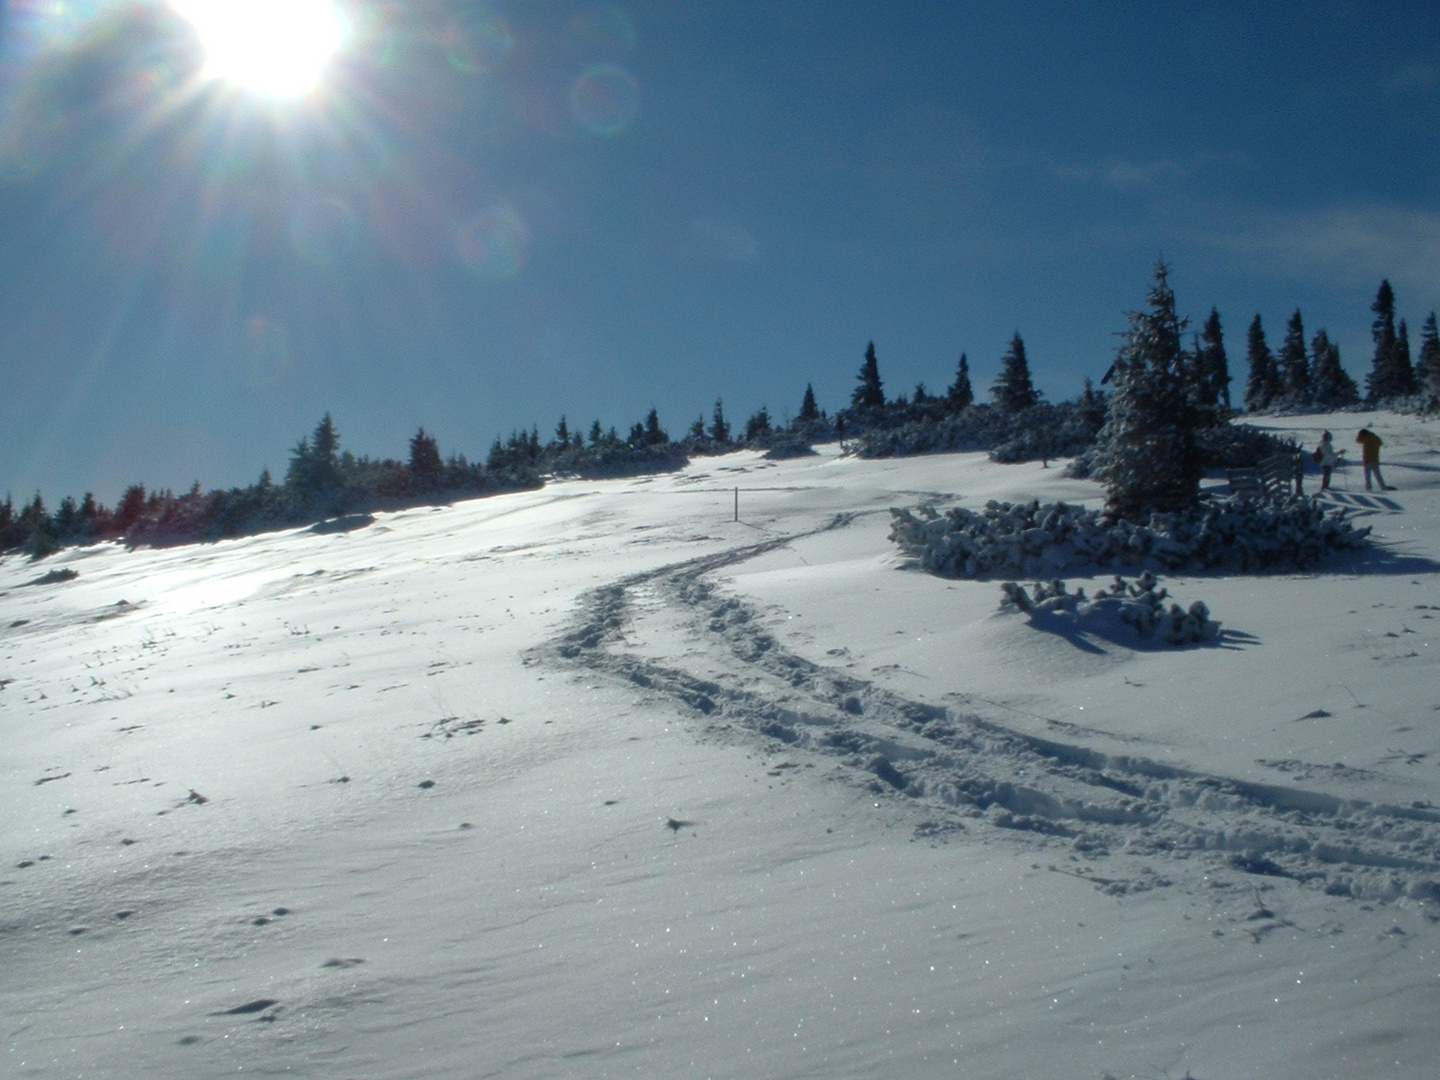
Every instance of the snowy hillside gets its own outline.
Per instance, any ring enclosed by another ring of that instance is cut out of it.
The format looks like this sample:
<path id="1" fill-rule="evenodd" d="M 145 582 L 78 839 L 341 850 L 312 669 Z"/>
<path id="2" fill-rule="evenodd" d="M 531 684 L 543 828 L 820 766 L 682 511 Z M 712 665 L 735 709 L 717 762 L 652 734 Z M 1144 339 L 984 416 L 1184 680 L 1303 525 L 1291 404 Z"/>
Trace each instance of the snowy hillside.
<path id="1" fill-rule="evenodd" d="M 1367 495 L 1352 465 L 1330 497 L 1372 528 L 1376 547 L 1301 575 L 1162 578 L 1179 601 L 1203 600 L 1223 628 L 1214 645 L 1176 649 L 1124 637 L 1052 633 L 1001 607 L 996 582 L 943 580 L 912 568 L 888 538 L 891 506 L 980 506 L 990 498 L 1099 503 L 1099 487 L 1035 465 L 997 466 L 980 453 L 860 462 L 826 446 L 818 457 L 776 463 L 742 452 L 650 479 L 556 482 L 542 490 L 201 546 L 129 552 L 110 545 L 0 563 L 0 1075 L 22 1077 L 196 1078 L 239 1072 L 331 1078 L 616 1077 L 1194 1077 L 1200 1080 L 1434 1076 L 1440 1037 L 1440 664 L 1440 426 L 1410 418 L 1356 414 L 1271 420 L 1313 445 L 1322 424 L 1346 447 L 1362 422 L 1382 435 L 1391 493 Z M 1066 577 L 1093 592 L 1112 572 Z"/>

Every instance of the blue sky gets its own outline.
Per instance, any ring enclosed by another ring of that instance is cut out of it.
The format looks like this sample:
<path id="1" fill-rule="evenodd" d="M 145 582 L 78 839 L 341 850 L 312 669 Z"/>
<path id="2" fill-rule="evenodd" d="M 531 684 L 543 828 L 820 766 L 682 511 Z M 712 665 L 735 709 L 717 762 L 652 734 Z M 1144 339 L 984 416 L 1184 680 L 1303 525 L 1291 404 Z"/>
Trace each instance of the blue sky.
<path id="1" fill-rule="evenodd" d="M 10 0 L 5 14 L 0 122 L 0 498 L 93 493 L 112 505 L 125 485 L 226 487 L 284 471 L 290 447 L 328 410 L 354 453 L 401 457 L 418 425 L 474 460 L 512 428 L 633 424 L 653 406 L 676 437 L 720 395 L 733 421 L 764 405 L 778 418 L 794 414 L 808 381 L 827 410 L 846 405 L 867 342 L 874 339 L 888 394 L 945 387 L 963 350 L 983 394 L 1014 331 L 1024 336 L 1036 381 L 1051 400 L 1069 397 L 1107 368 L 1126 311 L 1141 304 L 1156 257 L 1168 260 L 1180 306 L 1198 325 L 1213 304 L 1222 314 L 1234 375 L 1243 379 L 1244 328 L 1258 311 L 1275 345 L 1292 310 L 1337 339 L 1352 376 L 1369 370 L 1369 303 L 1386 276 L 1413 331 L 1440 302 L 1440 8 L 1433 3 L 819 3 L 794 0 L 348 4 L 349 39 L 311 94 L 277 103 L 210 74 L 191 25 L 161 0 Z"/>

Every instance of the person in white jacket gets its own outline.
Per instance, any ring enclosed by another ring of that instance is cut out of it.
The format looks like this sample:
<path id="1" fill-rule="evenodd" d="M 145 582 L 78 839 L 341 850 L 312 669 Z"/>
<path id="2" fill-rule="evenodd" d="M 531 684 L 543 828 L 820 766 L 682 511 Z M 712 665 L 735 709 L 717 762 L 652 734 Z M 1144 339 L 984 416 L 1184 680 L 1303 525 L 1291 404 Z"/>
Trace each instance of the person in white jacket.
<path id="1" fill-rule="evenodd" d="M 1335 449 L 1331 432 L 1324 431 L 1320 442 L 1314 452 L 1314 459 L 1320 464 L 1322 476 L 1320 491 L 1328 491 L 1333 470 L 1339 463 L 1343 452 Z"/>

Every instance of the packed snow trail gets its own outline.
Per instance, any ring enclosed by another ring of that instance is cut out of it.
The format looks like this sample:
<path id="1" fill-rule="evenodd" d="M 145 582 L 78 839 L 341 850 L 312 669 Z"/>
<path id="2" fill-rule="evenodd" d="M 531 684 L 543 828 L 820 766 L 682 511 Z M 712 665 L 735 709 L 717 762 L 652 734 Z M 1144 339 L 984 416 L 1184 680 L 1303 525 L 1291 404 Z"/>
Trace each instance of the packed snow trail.
<path id="1" fill-rule="evenodd" d="M 637 573 L 585 593 L 573 625 L 526 660 L 580 665 L 661 694 L 697 714 L 708 737 L 758 739 L 831 761 L 843 776 L 878 798 L 903 796 L 915 805 L 921 835 L 985 825 L 1033 834 L 1037 843 L 1071 863 L 1054 869 L 1077 874 L 1116 894 L 1168 885 L 1195 858 L 1203 873 L 1222 865 L 1261 877 L 1290 878 L 1337 895 L 1369 900 L 1440 900 L 1440 811 L 1429 804 L 1386 805 L 1299 787 L 1251 782 L 1019 732 L 995 719 L 913 699 L 792 653 L 764 627 L 762 613 L 740 596 L 727 594 L 710 577 L 801 539 L 848 526 L 860 515 L 849 512 L 822 527 Z M 690 643 L 682 656 L 653 655 L 646 641 Z"/>

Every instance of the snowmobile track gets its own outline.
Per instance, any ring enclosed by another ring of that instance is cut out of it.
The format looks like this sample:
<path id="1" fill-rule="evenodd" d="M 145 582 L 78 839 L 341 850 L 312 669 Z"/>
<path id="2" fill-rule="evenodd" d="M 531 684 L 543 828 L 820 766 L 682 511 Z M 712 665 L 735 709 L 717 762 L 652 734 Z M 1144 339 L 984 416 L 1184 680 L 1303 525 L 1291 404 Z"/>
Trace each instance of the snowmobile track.
<path id="1" fill-rule="evenodd" d="M 908 698 L 870 682 L 797 656 L 764 629 L 759 610 L 707 580 L 710 576 L 811 535 L 847 526 L 857 515 L 847 514 L 812 532 L 784 536 L 636 574 L 587 592 L 572 626 L 531 656 L 531 661 L 577 666 L 648 689 L 694 712 L 712 736 L 741 736 L 830 760 L 868 793 L 908 799 L 927 819 L 916 831 L 923 836 L 976 823 L 1030 835 L 1035 843 L 1095 861 L 1122 861 L 1126 870 L 1083 875 L 1112 893 L 1142 890 L 1170 883 L 1155 867 L 1162 862 L 1175 875 L 1188 863 L 1210 873 L 1220 867 L 1253 875 L 1290 878 L 1335 895 L 1374 900 L 1440 900 L 1440 809 L 1381 805 L 1298 787 L 1254 783 L 1019 732 L 992 718 Z M 693 645 L 680 657 L 649 655 L 643 641 L 647 625 L 661 625 Z"/>

